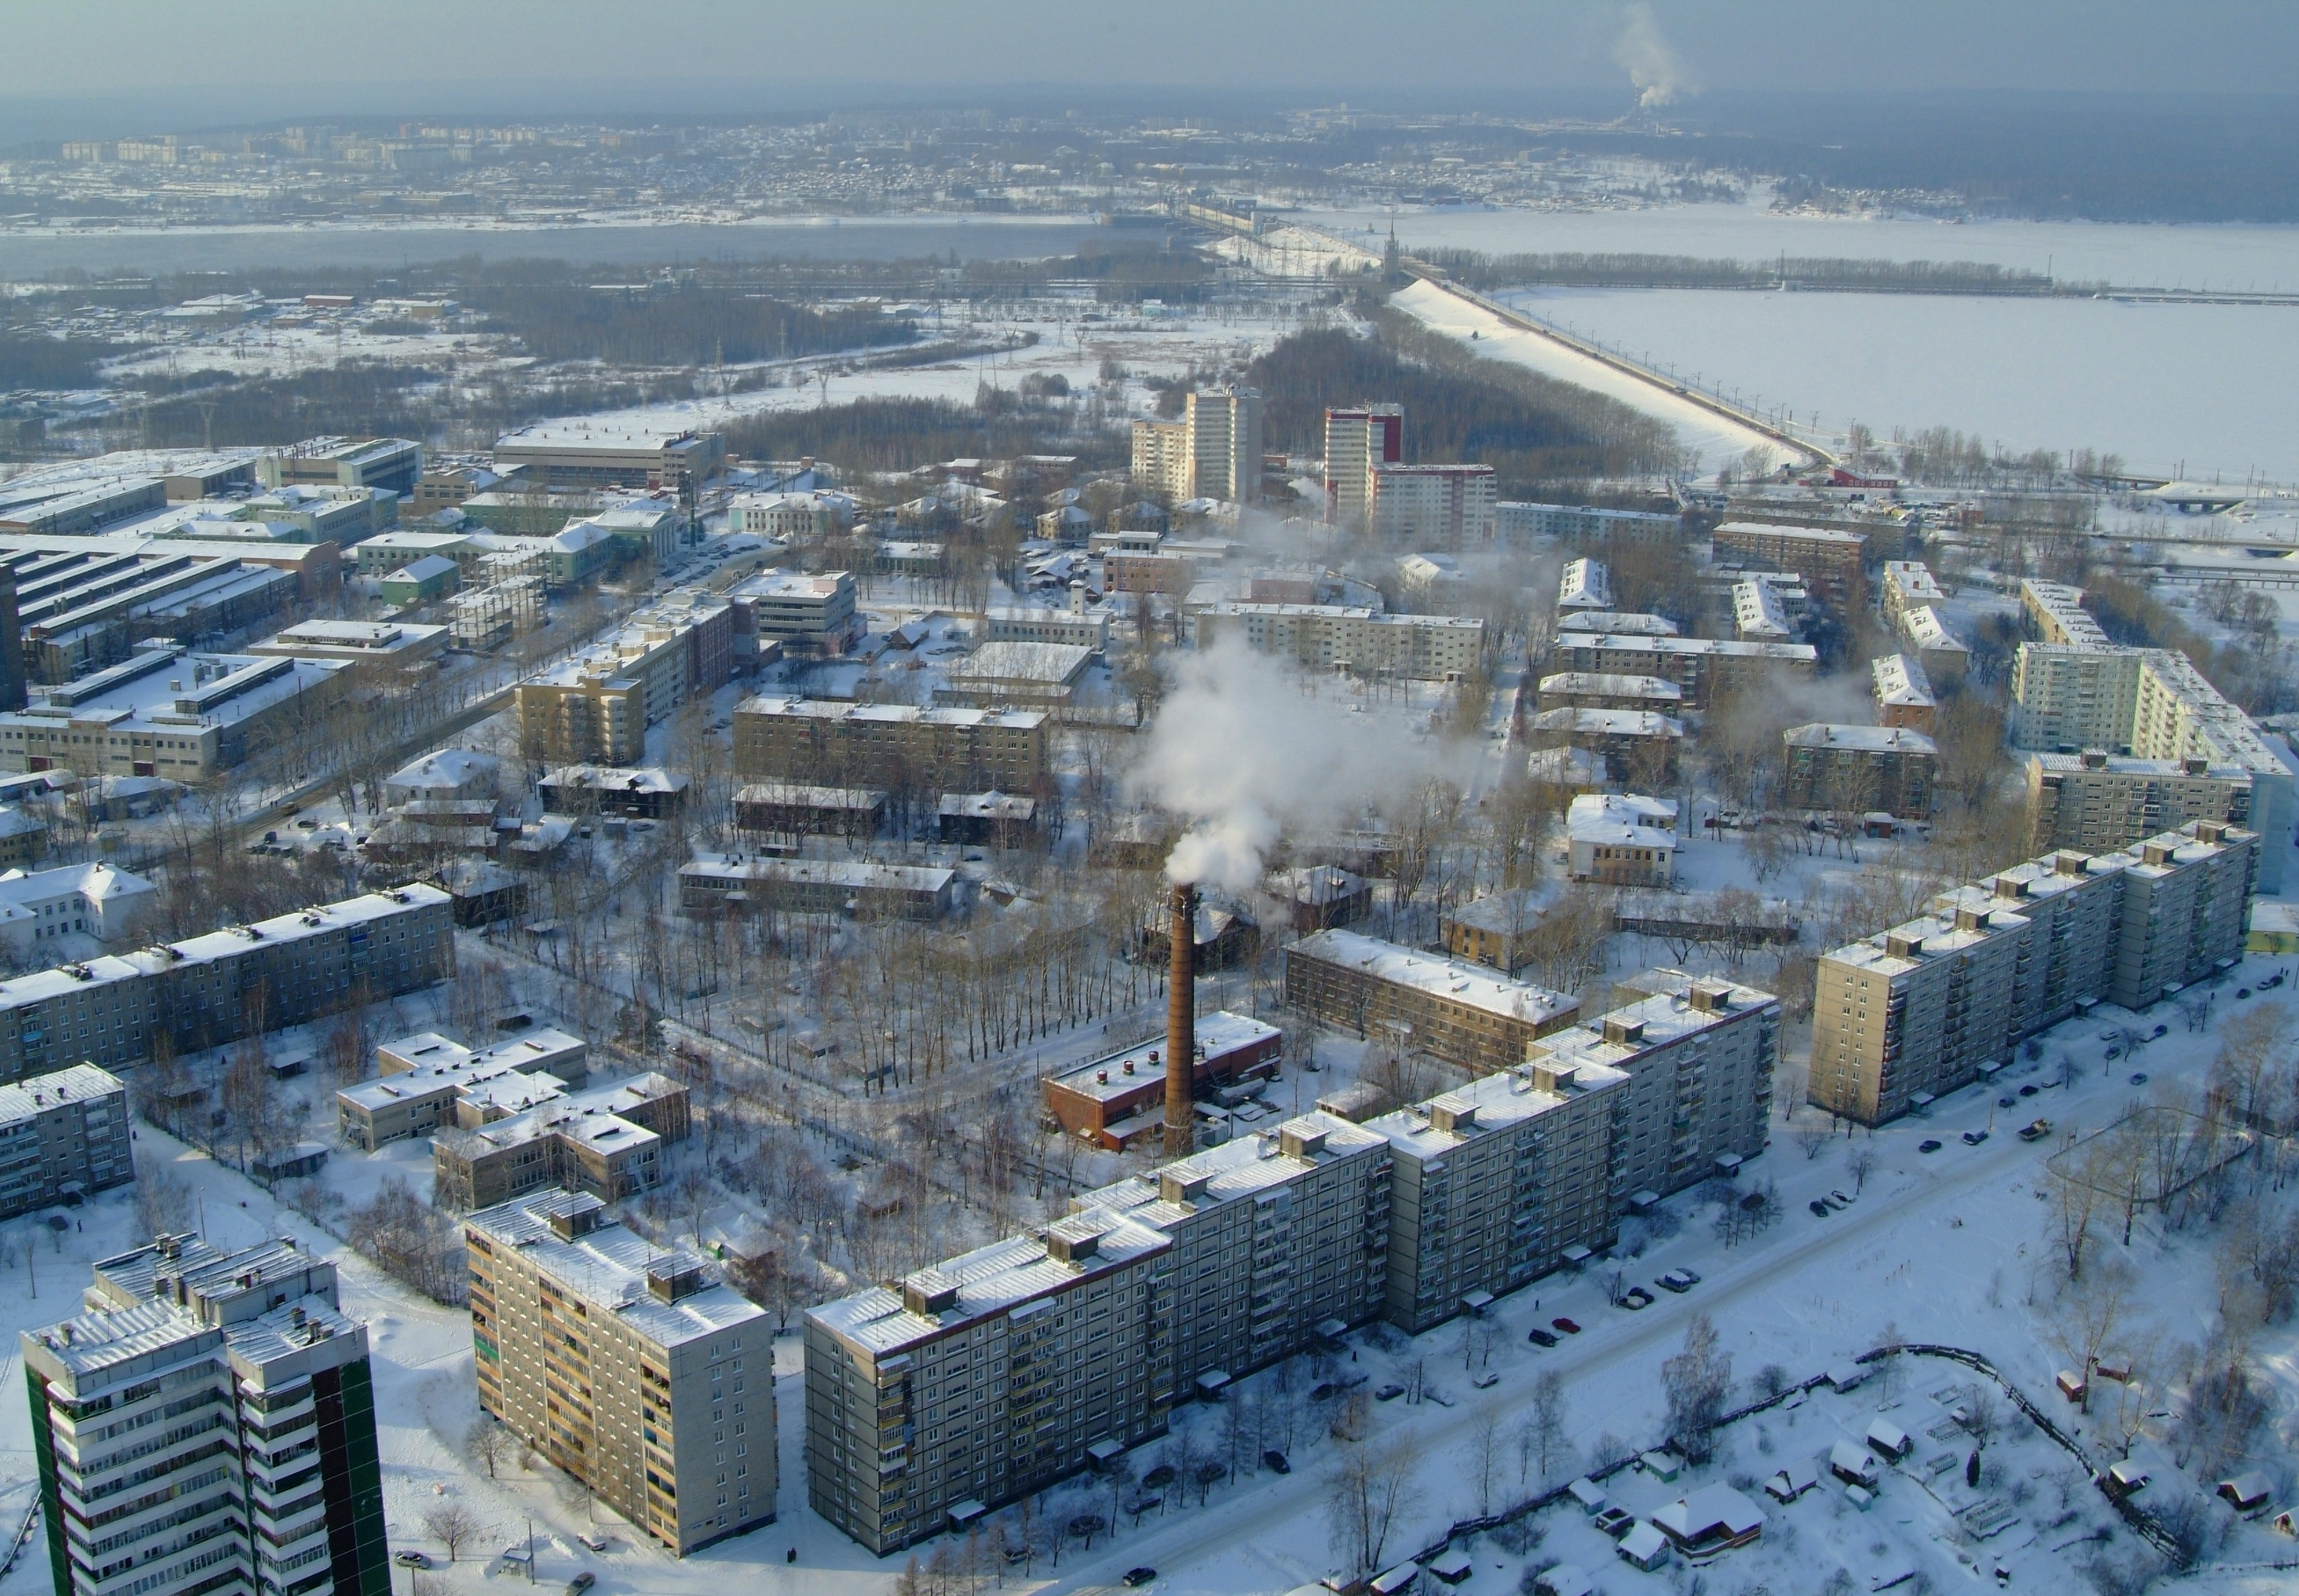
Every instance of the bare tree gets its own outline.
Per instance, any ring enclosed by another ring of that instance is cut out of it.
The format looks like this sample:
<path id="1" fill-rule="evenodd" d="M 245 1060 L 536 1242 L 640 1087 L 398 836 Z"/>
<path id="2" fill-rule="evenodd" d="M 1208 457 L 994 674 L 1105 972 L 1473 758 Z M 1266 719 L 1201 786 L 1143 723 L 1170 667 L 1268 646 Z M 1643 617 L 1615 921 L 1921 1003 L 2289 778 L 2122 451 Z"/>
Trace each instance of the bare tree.
<path id="1" fill-rule="evenodd" d="M 1877 1154 L 1872 1143 L 1863 1142 L 1854 1145 L 1847 1156 L 1847 1169 L 1855 1181 L 1855 1196 L 1863 1194 L 1865 1179 L 1874 1171 L 1877 1162 Z"/>
<path id="2" fill-rule="evenodd" d="M 1705 1313 L 1697 1315 L 1688 1326 L 1681 1351 L 1662 1365 L 1662 1379 L 1667 1400 L 1669 1435 L 1683 1450 L 1688 1461 L 1704 1461 L 1712 1451 L 1714 1428 L 1722 1415 L 1730 1383 L 1731 1358 L 1721 1347 L 1713 1320 Z"/>
<path id="3" fill-rule="evenodd" d="M 1490 1516 L 1496 1476 L 1499 1470 L 1504 1450 L 1501 1413 L 1496 1403 L 1481 1403 L 1473 1419 L 1468 1461 L 1475 1482 L 1478 1517 Z"/>
<path id="4" fill-rule="evenodd" d="M 475 1513 L 466 1505 L 452 1500 L 436 1502 L 423 1512 L 420 1521 L 426 1534 L 444 1545 L 451 1564 L 457 1560 L 461 1545 L 479 1536 L 484 1527 Z"/>
<path id="5" fill-rule="evenodd" d="M 2082 1274 L 2063 1281 L 2054 1297 L 2046 1327 L 2047 1340 L 2086 1381 L 2085 1411 L 2089 1412 L 2088 1387 L 2097 1359 L 2114 1345 L 2129 1317 L 2137 1284 L 2136 1269 L 2119 1253 L 2110 1252 L 2094 1260 Z"/>
<path id="6" fill-rule="evenodd" d="M 519 1443 L 502 1424 L 490 1416 L 483 1416 L 473 1423 L 467 1433 L 465 1443 L 466 1455 L 484 1468 L 490 1480 L 497 1477 L 499 1468 L 514 1455 Z"/>
<path id="7" fill-rule="evenodd" d="M 1403 1435 L 1381 1444 L 1347 1449 L 1339 1458 L 1326 1485 L 1326 1509 L 1333 1551 L 1351 1577 L 1363 1578 L 1379 1571 L 1394 1530 L 1420 1505 L 1423 1454 L 1417 1439 Z"/>
<path id="8" fill-rule="evenodd" d="M 153 1164 L 138 1170 L 135 1187 L 135 1207 L 137 1227 L 147 1239 L 183 1232 L 191 1223 L 194 1208 L 193 1195 L 188 1181 L 166 1164 Z"/>

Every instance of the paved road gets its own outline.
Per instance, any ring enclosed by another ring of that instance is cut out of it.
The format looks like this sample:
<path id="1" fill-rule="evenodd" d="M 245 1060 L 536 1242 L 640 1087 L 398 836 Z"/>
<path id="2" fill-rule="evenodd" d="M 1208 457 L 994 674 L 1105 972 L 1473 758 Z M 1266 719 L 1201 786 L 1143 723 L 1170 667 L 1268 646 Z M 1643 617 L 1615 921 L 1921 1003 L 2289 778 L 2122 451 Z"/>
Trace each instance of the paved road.
<path id="1" fill-rule="evenodd" d="M 1603 1308 L 1581 1336 L 1531 1359 L 1512 1358 L 1496 1398 L 1523 1400 L 1530 1377 L 1553 1368 L 1566 1377 L 1569 1389 L 1630 1380 L 1651 1381 L 1662 1354 L 1673 1349 L 1689 1316 L 1703 1311 L 1722 1319 L 1793 1277 L 1850 1258 L 1903 1224 L 1917 1225 L 1976 1189 L 2005 1184 L 2051 1150 L 2052 1142 L 2031 1145 L 2002 1133 L 1975 1150 L 1954 1141 L 1963 1119 L 1979 1119 L 1981 1101 L 1943 1108 L 1937 1121 L 1905 1122 L 1881 1135 L 1890 1155 L 1906 1154 L 1917 1190 L 1887 1196 L 1872 1178 L 1868 1199 L 1823 1222 L 1795 1203 L 1771 1244 L 1722 1255 L 1729 1263 L 1702 1259 L 1705 1282 L 1684 1298 L 1666 1296 L 1639 1314 Z M 1230 1555 L 1268 1535 L 1273 1525 L 1320 1510 L 1324 1459 L 1311 1453 L 1291 1476 L 1262 1476 L 1210 1512 L 1182 1512 L 1159 1527 L 1122 1536 L 1117 1545 L 1064 1572 L 1035 1596 L 1100 1596 L 1126 1567 L 1147 1564 L 1167 1573 Z M 1465 1400 L 1452 1409 L 1432 1405 L 1405 1418 L 1393 1407 L 1383 1411 L 1385 1435 L 1411 1431 L 1432 1455 L 1466 1436 L 1478 1416 L 1477 1405 Z M 1530 1292 L 1505 1301 L 1498 1313 L 1516 1347 L 1535 1318 Z M 1949 1162 L 1915 1164 L 1914 1143 L 1925 1135 L 1938 1135 L 1950 1145 L 1936 1156 Z M 1448 1346 L 1441 1328 L 1423 1339 L 1432 1350 Z"/>

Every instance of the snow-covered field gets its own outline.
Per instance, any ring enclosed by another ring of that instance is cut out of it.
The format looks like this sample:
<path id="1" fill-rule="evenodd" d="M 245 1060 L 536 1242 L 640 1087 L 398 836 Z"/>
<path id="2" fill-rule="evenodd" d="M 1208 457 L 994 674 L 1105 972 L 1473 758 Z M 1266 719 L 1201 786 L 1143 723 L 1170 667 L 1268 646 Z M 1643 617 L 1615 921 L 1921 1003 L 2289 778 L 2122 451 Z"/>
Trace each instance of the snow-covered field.
<path id="1" fill-rule="evenodd" d="M 1498 296 L 1541 318 L 1573 327 L 1712 385 L 1720 380 L 1769 405 L 1783 403 L 1830 434 L 1858 418 L 1880 434 L 1944 425 L 2020 451 L 2089 449 L 2121 453 L 2134 468 L 2242 481 L 2254 467 L 2274 481 L 2299 481 L 2299 448 L 2271 400 L 2299 355 L 2299 308 L 1885 294 L 1540 289 Z"/>

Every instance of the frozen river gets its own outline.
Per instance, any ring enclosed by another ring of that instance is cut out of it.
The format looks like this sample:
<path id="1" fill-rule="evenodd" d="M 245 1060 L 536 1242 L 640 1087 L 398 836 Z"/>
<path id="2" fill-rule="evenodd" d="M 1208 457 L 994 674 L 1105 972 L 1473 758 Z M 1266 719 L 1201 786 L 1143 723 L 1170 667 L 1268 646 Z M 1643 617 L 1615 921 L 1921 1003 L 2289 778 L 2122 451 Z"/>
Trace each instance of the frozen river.
<path id="1" fill-rule="evenodd" d="M 2255 469 L 2276 482 L 2299 482 L 2299 434 L 2290 426 L 2287 384 L 2299 359 L 2299 308 L 1839 294 L 1549 290 L 1501 295 L 1517 309 L 1575 328 L 1709 385 L 1721 379 L 1749 403 L 1789 404 L 1798 421 L 1833 434 L 1857 418 L 1885 437 L 1894 429 L 1947 426 L 2015 449 L 2091 449 L 2119 453 L 2136 469 L 2242 478 Z"/>

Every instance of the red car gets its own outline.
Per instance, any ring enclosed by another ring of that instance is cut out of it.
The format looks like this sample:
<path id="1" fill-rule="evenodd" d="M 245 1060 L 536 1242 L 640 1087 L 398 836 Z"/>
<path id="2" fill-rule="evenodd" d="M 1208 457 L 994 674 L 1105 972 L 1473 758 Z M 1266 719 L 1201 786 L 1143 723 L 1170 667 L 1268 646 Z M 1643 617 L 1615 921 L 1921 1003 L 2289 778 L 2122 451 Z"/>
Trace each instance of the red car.
<path id="1" fill-rule="evenodd" d="M 1552 1327 L 1564 1335 L 1576 1335 L 1581 1333 L 1581 1327 L 1570 1318 L 1559 1317 L 1551 1320 Z"/>

